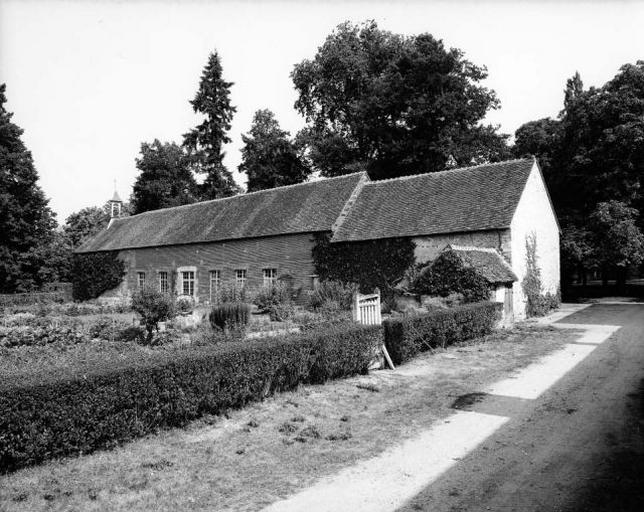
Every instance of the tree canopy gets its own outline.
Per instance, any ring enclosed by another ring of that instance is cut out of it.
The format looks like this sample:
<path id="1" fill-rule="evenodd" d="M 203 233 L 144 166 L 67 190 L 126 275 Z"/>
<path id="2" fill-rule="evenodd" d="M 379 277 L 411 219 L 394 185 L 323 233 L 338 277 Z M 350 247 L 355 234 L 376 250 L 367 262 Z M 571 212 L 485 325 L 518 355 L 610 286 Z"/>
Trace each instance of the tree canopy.
<path id="1" fill-rule="evenodd" d="M 299 153 L 297 145 L 290 139 L 290 133 L 281 129 L 273 113 L 269 110 L 259 110 L 255 113 L 250 131 L 241 137 L 244 145 L 241 151 L 243 160 L 239 166 L 239 172 L 247 174 L 248 179 L 247 188 L 248 192 L 304 182 L 310 171 Z"/>
<path id="2" fill-rule="evenodd" d="M 601 267 L 605 279 L 609 270 L 615 270 L 622 278 L 627 267 L 639 265 L 642 261 L 634 256 L 639 238 L 636 231 L 644 226 L 644 194 L 642 190 L 642 177 L 644 173 L 644 60 L 621 67 L 615 77 L 602 86 L 586 89 L 578 72 L 568 80 L 564 92 L 564 106 L 557 119 L 543 119 L 526 123 L 517 130 L 514 152 L 518 157 L 533 153 L 538 158 L 562 226 L 562 253 L 565 273 L 577 269 Z"/>
<path id="3" fill-rule="evenodd" d="M 156 139 L 151 143 L 142 143 L 140 153 L 140 157 L 136 159 L 136 166 L 140 172 L 133 187 L 131 201 L 134 214 L 157 209 L 192 203 L 198 200 L 198 187 L 192 172 L 192 159 L 181 146 L 174 143 L 162 142 Z"/>
<path id="4" fill-rule="evenodd" d="M 231 141 L 227 134 L 231 127 L 231 122 L 236 109 L 230 102 L 230 89 L 233 83 L 225 81 L 222 75 L 223 71 L 218 53 L 214 52 L 210 54 L 208 61 L 203 71 L 195 97 L 190 102 L 195 113 L 203 115 L 203 121 L 184 136 L 184 146 L 190 151 L 195 163 L 195 170 L 205 176 L 205 180 L 200 186 L 201 199 L 212 199 L 234 195 L 240 191 L 232 176 L 223 163 L 224 154 L 223 145 Z"/>
<path id="5" fill-rule="evenodd" d="M 53 230 L 56 226 L 55 215 L 48 206 L 48 201 L 38 183 L 39 178 L 30 153 L 22 141 L 21 137 L 23 130 L 11 121 L 13 114 L 6 110 L 5 84 L 0 84 L 0 291 L 5 293 L 28 290 L 42 285 L 44 277 L 38 270 L 47 257 L 41 248 L 50 244 L 54 236 Z"/>
<path id="6" fill-rule="evenodd" d="M 374 21 L 358 26 L 347 22 L 338 26 L 326 40 L 312 60 L 305 60 L 295 66 L 292 77 L 298 96 L 295 107 L 306 119 L 308 124 L 298 137 L 306 145 L 312 165 L 325 176 L 334 176 L 362 169 L 368 170 L 372 178 L 378 179 L 443 170 L 451 154 L 460 166 L 501 160 L 510 153 L 503 136 L 493 127 L 481 125 L 482 118 L 492 109 L 498 108 L 499 102 L 494 92 L 480 85 L 487 76 L 486 68 L 467 61 L 459 49 L 446 49 L 441 41 L 426 33 L 408 37 L 379 29 Z"/>

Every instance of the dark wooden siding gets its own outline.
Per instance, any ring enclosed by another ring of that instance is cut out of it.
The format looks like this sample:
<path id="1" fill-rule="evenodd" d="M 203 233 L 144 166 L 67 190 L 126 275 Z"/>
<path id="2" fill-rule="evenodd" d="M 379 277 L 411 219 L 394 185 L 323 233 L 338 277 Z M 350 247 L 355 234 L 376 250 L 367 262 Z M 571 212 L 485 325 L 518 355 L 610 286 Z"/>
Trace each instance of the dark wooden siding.
<path id="1" fill-rule="evenodd" d="M 278 277 L 288 274 L 294 278 L 293 284 L 295 288 L 311 289 L 314 270 L 312 259 L 313 236 L 308 234 L 286 235 L 252 239 L 152 248 L 134 249 L 121 252 L 121 256 L 126 262 L 128 273 L 122 287 L 108 295 L 113 295 L 137 289 L 137 272 L 146 272 L 146 283 L 158 284 L 158 271 L 167 271 L 170 278 L 181 267 L 196 267 L 197 293 L 200 302 L 209 299 L 209 271 L 220 270 L 222 286 L 232 286 L 235 282 L 235 269 L 243 269 L 247 270 L 247 289 L 252 292 L 260 288 L 263 283 L 263 268 L 276 268 Z"/>

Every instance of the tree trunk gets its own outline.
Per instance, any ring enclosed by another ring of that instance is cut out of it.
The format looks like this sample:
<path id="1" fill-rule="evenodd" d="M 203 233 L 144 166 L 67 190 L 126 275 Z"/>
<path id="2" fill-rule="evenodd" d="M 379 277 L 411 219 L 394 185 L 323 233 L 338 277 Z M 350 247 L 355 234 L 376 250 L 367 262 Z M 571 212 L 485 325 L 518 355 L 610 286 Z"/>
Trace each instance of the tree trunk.
<path id="1" fill-rule="evenodd" d="M 619 293 L 624 293 L 626 288 L 627 268 L 618 267 L 616 274 L 616 281 L 617 289 Z"/>
<path id="2" fill-rule="evenodd" d="M 602 286 L 605 290 L 607 288 L 608 284 L 608 270 L 606 267 L 602 267 L 601 272 L 602 282 Z"/>

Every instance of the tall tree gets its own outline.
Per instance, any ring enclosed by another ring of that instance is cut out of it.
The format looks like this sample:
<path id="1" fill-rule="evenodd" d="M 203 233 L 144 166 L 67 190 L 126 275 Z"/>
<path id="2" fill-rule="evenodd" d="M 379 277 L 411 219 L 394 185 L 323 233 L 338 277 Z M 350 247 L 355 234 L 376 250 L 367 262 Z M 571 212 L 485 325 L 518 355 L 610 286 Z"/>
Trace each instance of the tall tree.
<path id="1" fill-rule="evenodd" d="M 30 289 L 42 285 L 43 281 L 37 270 L 39 264 L 43 262 L 42 255 L 37 249 L 51 241 L 56 224 L 55 216 L 48 206 L 48 201 L 38 184 L 38 175 L 31 156 L 21 139 L 23 130 L 11 121 L 13 114 L 6 110 L 5 84 L 0 84 L 0 291 L 5 293 Z"/>
<path id="2" fill-rule="evenodd" d="M 237 108 L 230 103 L 230 89 L 233 83 L 225 81 L 222 76 L 222 68 L 219 55 L 215 52 L 210 55 L 201 77 L 198 90 L 191 104 L 195 112 L 204 116 L 204 120 L 184 136 L 184 146 L 190 150 L 195 159 L 197 172 L 204 174 L 206 178 L 200 188 L 202 199 L 212 199 L 234 195 L 241 192 L 232 176 L 223 163 L 224 156 L 223 145 L 232 142 L 227 133 L 230 129 L 233 116 Z"/>
<path id="3" fill-rule="evenodd" d="M 74 249 L 80 246 L 84 241 L 93 236 L 103 229 L 107 227 L 110 219 L 110 213 L 103 208 L 95 207 L 87 207 L 71 214 L 67 218 L 65 223 L 62 228 L 64 234 L 71 248 Z"/>
<path id="4" fill-rule="evenodd" d="M 504 135 L 499 135 L 494 127 L 480 125 L 488 110 L 498 108 L 499 102 L 494 92 L 479 84 L 487 77 L 486 67 L 477 66 L 465 59 L 459 49 L 446 49 L 441 41 L 426 33 L 409 37 L 381 30 L 372 21 L 359 26 L 347 22 L 338 26 L 326 40 L 312 60 L 305 60 L 295 66 L 292 77 L 298 96 L 295 107 L 306 118 L 308 126 L 299 136 L 307 145 L 312 163 L 323 175 L 330 176 L 342 174 L 358 169 L 367 169 L 372 177 L 376 179 L 443 170 L 451 154 L 459 165 L 501 160 L 509 154 Z"/>
<path id="5" fill-rule="evenodd" d="M 640 265 L 644 259 L 644 235 L 634 222 L 639 215 L 637 210 L 629 207 L 620 201 L 611 200 L 599 203 L 589 218 L 590 230 L 592 234 L 594 250 L 602 272 L 602 279 L 606 285 L 608 271 L 612 269 L 616 270 L 618 286 L 624 284 L 629 268 Z"/>
<path id="6" fill-rule="evenodd" d="M 290 138 L 290 133 L 281 129 L 273 113 L 269 109 L 259 110 L 255 113 L 250 131 L 241 137 L 244 144 L 242 151 L 242 161 L 238 168 L 241 173 L 246 173 L 248 178 L 247 188 L 248 192 L 294 184 L 303 182 L 309 174 L 309 170 L 298 150 L 297 146 Z"/>
<path id="7" fill-rule="evenodd" d="M 134 184 L 131 200 L 133 213 L 138 214 L 146 211 L 192 203 L 198 200 L 198 186 L 192 173 L 193 159 L 182 147 L 174 143 L 161 142 L 156 139 L 151 143 L 142 143 L 140 157 L 136 159 L 136 167 L 141 171 Z"/>

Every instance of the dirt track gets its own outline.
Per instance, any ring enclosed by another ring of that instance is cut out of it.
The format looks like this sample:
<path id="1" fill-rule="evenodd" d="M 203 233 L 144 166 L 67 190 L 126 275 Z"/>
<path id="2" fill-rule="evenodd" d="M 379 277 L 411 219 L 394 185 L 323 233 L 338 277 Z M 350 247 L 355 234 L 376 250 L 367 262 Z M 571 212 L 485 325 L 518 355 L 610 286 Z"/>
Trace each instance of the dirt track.
<path id="1" fill-rule="evenodd" d="M 627 511 L 644 510 L 644 421 L 640 383 L 644 376 L 644 305 L 596 305 L 563 319 L 561 323 L 622 325 L 620 329 L 554 386 L 535 401 L 491 395 L 470 406 L 469 410 L 512 417 L 510 421 L 465 458 L 398 510 L 457 511 L 595 511 L 604 510 Z"/>

